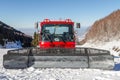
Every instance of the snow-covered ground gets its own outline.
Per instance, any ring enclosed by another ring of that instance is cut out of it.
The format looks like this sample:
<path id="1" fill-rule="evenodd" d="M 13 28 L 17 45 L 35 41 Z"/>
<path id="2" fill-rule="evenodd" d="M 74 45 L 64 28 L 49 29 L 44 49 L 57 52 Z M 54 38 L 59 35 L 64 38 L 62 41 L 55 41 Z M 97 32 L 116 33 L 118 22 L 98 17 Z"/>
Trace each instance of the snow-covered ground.
<path id="1" fill-rule="evenodd" d="M 3 55 L 7 53 L 8 49 L 0 49 L 0 80 L 120 80 L 120 71 L 110 70 L 111 71 L 107 70 L 91 69 L 60 69 L 56 68 L 46 69 L 35 69 L 32 67 L 31 67 L 27 69 L 17 69 L 19 70 L 11 69 L 13 70 L 3 68 L 2 62 L 3 60 Z M 95 45 L 87 43 L 84 45 L 82 46 L 93 47 L 100 48 L 109 50 L 111 51 L 113 55 L 119 56 L 115 54 L 119 54 L 119 52 L 114 51 L 113 48 L 114 46 L 119 47 L 120 47 L 119 42 L 117 42 L 113 41 L 113 42 L 106 43 L 103 45 Z M 116 59 L 116 61 L 118 64 L 120 60 L 118 59 Z"/>
<path id="2" fill-rule="evenodd" d="M 8 48 L 22 48 L 21 43 L 20 41 L 17 41 L 13 42 L 7 42 L 7 44 L 3 47 Z"/>
<path id="3" fill-rule="evenodd" d="M 84 45 L 78 47 L 92 47 L 92 48 L 104 49 L 104 50 L 109 50 L 111 52 L 111 55 L 114 55 L 114 56 L 120 56 L 120 40 L 115 40 L 110 42 L 104 42 L 105 43 L 95 42 L 95 43 L 85 43 Z M 115 49 L 119 49 L 116 52 Z M 114 48 L 116 48 L 114 49 Z"/>
<path id="4" fill-rule="evenodd" d="M 1 44 L 0 43 L 0 48 L 4 48 L 2 47 L 9 49 L 12 48 L 22 48 L 22 43 L 20 41 L 16 41 L 14 42 L 6 42 L 6 45 L 5 43 L 3 47 Z"/>

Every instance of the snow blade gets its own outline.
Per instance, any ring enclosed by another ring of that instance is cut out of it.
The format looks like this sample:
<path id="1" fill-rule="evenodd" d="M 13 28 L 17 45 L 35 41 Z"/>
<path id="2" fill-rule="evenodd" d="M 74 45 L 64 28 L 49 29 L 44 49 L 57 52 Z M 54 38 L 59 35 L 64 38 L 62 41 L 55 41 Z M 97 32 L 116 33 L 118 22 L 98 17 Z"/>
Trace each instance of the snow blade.
<path id="1" fill-rule="evenodd" d="M 8 69 L 21 69 L 29 67 L 28 66 L 28 57 L 29 53 L 28 53 L 30 49 L 17 49 L 15 50 L 9 50 L 8 53 L 3 56 L 3 66 Z"/>
<path id="2" fill-rule="evenodd" d="M 10 50 L 5 56 L 4 54 L 3 61 L 3 65 L 5 68 L 12 69 L 21 69 L 33 66 L 33 67 L 38 68 L 85 68 L 102 69 L 113 69 L 114 65 L 113 57 L 114 56 L 110 55 L 110 52 L 105 50 L 90 48 L 78 48 L 72 49 L 58 48 L 46 49 L 32 48 L 28 48 L 30 49 L 26 49 Z"/>

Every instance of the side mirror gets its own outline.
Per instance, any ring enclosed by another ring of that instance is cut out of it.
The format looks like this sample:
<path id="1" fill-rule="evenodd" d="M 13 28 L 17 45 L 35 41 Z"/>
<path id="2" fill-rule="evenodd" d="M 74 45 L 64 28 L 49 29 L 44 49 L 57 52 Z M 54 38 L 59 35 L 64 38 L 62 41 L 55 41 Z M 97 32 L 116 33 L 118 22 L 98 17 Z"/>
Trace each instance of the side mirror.
<path id="1" fill-rule="evenodd" d="M 80 23 L 76 23 L 76 28 L 80 28 Z"/>
<path id="2" fill-rule="evenodd" d="M 38 29 L 38 22 L 36 22 L 35 25 L 35 29 Z"/>

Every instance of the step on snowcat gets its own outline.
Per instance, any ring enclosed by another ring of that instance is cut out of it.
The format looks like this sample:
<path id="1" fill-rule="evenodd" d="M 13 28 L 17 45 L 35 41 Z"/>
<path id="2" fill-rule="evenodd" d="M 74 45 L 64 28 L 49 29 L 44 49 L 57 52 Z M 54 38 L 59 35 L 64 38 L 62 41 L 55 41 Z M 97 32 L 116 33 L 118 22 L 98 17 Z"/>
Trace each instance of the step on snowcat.
<path id="1" fill-rule="evenodd" d="M 109 54 L 111 53 L 109 51 L 105 50 L 90 48 L 78 47 L 74 47 L 76 46 L 75 41 L 74 24 L 70 19 L 54 21 L 53 20 L 45 19 L 44 21 L 40 23 L 39 40 L 39 49 L 38 47 L 34 48 L 25 48 L 21 49 L 9 50 L 3 57 L 3 66 L 8 69 L 22 69 L 30 67 L 41 68 L 85 68 L 102 69 L 113 69 L 114 65 L 113 56 Z M 80 23 L 77 23 L 77 28 L 80 28 Z M 37 29 L 38 28 L 38 24 L 36 24 Z"/>

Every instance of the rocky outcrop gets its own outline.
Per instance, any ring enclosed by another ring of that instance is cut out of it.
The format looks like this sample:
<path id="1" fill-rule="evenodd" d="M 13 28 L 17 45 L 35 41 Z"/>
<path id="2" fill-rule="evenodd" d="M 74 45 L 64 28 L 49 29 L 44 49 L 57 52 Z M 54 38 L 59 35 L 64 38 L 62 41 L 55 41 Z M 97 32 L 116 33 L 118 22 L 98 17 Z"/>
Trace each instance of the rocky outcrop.
<path id="1" fill-rule="evenodd" d="M 120 39 L 120 10 L 118 10 L 114 12 L 104 18 L 97 21 L 92 25 L 85 37 L 84 42 L 85 43 L 87 41 L 95 42 L 96 41 L 106 42 L 117 39 Z"/>

